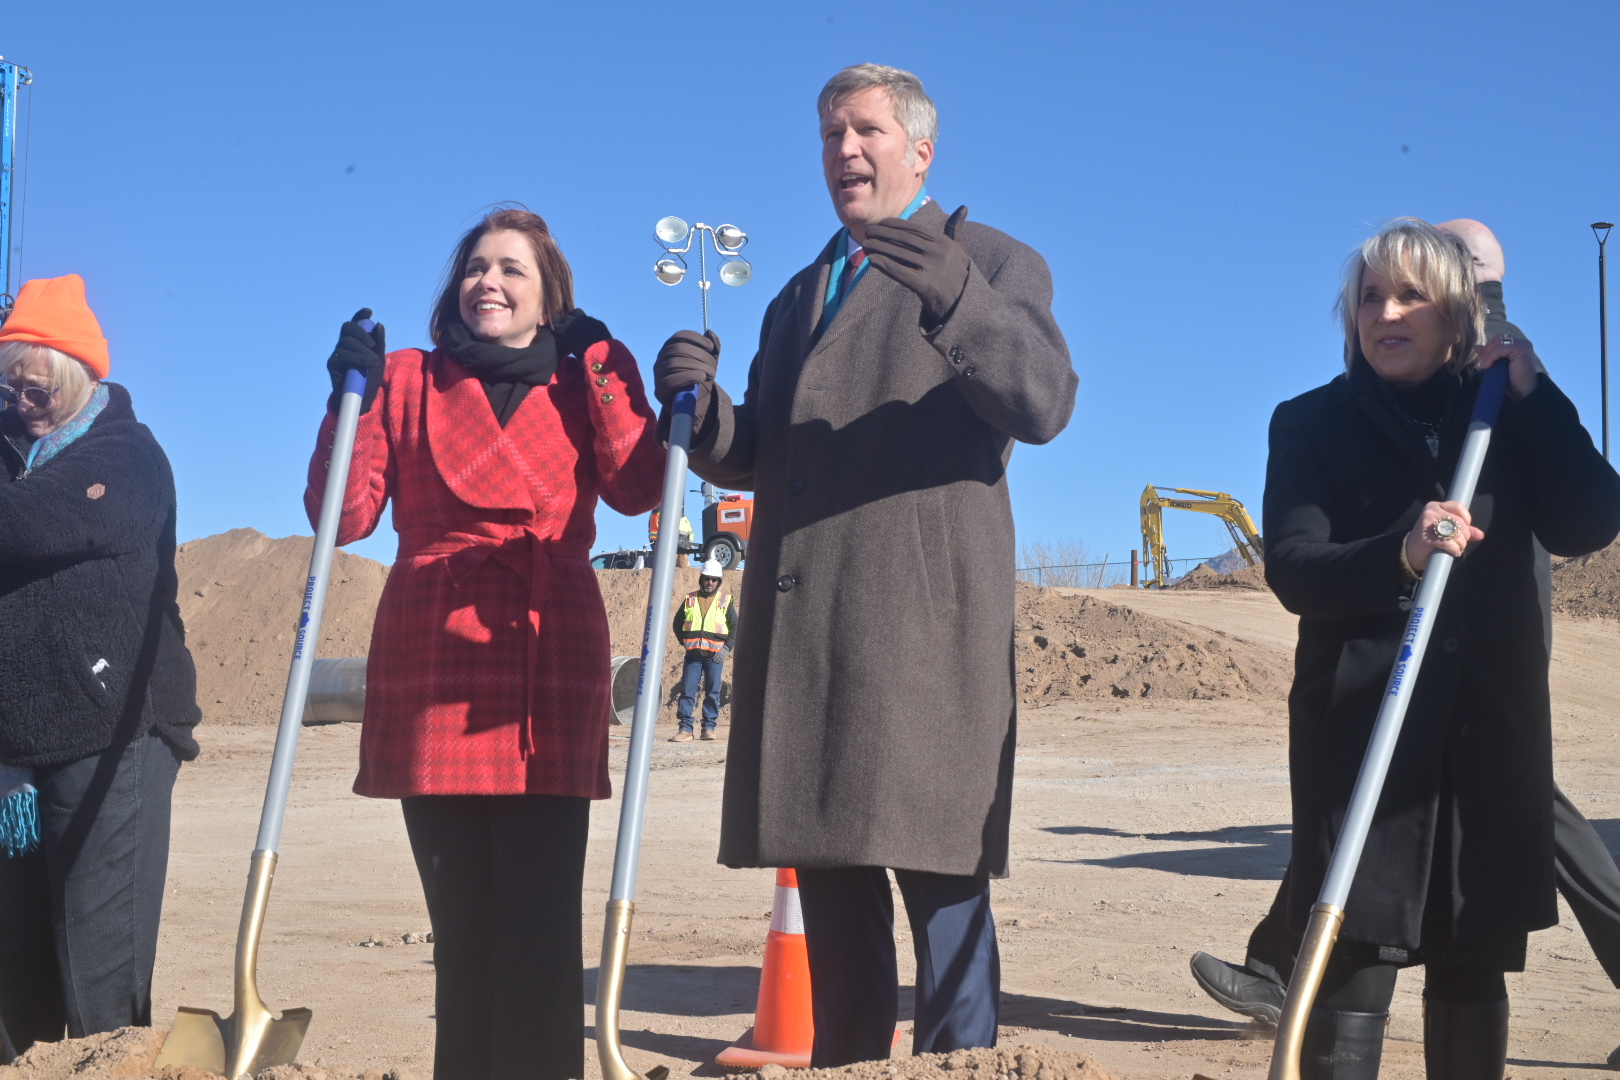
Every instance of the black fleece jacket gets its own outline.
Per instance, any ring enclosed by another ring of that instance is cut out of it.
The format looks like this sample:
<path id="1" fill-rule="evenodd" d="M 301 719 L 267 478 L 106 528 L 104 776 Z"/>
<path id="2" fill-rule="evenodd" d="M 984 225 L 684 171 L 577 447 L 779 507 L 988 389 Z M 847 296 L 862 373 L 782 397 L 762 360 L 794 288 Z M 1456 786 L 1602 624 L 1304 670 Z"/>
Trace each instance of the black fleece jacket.
<path id="1" fill-rule="evenodd" d="M 48 462 L 31 472 L 24 467 L 29 440 L 13 410 L 0 411 L 0 580 L 0 762 L 27 767 L 58 764 L 89 756 L 156 730 L 184 761 L 195 758 L 199 750 L 190 732 L 199 721 L 195 665 L 185 645 L 178 605 L 175 564 L 176 495 L 170 464 L 149 429 L 137 421 L 126 388 L 109 382 L 110 401 L 84 434 Z"/>

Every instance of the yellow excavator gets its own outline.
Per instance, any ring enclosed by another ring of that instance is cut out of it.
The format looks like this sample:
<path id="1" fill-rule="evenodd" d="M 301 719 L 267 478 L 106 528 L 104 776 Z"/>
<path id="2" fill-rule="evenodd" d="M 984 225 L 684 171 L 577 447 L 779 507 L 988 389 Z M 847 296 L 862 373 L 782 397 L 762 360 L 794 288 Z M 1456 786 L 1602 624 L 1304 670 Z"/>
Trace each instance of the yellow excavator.
<path id="1" fill-rule="evenodd" d="M 1142 583 L 1144 587 L 1164 588 L 1170 581 L 1169 562 L 1163 532 L 1162 509 L 1168 507 L 1216 515 L 1222 519 L 1233 539 L 1236 549 L 1251 567 L 1257 565 L 1263 560 L 1262 540 L 1243 504 L 1227 493 L 1191 489 L 1169 488 L 1162 489 L 1150 484 L 1145 488 L 1141 498 L 1141 523 L 1144 561 L 1152 576 Z M 1173 498 L 1160 494 L 1161 490 L 1193 497 L 1185 499 Z"/>

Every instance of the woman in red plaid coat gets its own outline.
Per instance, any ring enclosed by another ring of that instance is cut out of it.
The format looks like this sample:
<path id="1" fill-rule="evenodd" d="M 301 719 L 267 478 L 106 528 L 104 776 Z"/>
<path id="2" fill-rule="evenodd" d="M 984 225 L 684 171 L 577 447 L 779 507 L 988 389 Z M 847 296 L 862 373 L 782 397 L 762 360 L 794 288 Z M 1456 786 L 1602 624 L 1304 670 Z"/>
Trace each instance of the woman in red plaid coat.
<path id="1" fill-rule="evenodd" d="M 369 376 L 337 542 L 344 545 L 371 534 L 391 498 L 399 551 L 378 608 L 371 646 L 357 794 L 401 800 L 434 931 L 437 989 L 436 1078 L 564 1080 L 584 1076 L 581 896 L 589 800 L 606 798 L 610 655 L 606 613 L 589 558 L 597 497 L 627 516 L 644 513 L 659 501 L 665 459 L 634 357 L 600 322 L 573 307 L 571 271 L 540 216 L 506 208 L 490 214 L 460 240 L 431 320 L 435 349 L 385 352 L 382 328 L 346 322 L 329 366 L 336 388 L 351 367 Z M 318 514 L 335 423 L 336 389 L 310 466 L 306 504 L 312 523 Z"/>

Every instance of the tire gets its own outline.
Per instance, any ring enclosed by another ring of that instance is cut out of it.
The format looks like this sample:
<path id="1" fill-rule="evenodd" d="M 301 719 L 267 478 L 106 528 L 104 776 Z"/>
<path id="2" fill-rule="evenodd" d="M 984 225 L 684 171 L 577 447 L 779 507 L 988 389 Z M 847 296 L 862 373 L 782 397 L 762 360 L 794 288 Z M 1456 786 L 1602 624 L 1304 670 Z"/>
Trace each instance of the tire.
<path id="1" fill-rule="evenodd" d="M 703 561 L 714 560 L 725 570 L 735 569 L 742 559 L 742 553 L 736 540 L 730 536 L 723 534 L 706 541 L 702 548 L 701 554 Z"/>

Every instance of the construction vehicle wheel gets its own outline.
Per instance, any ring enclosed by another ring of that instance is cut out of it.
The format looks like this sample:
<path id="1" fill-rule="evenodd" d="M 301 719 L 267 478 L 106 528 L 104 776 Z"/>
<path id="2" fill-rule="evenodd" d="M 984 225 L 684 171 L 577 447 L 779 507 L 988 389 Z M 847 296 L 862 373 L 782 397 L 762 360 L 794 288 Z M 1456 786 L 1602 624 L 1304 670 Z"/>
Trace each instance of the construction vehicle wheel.
<path id="1" fill-rule="evenodd" d="M 734 569 L 741 560 L 741 553 L 735 541 L 729 537 L 722 535 L 706 541 L 702 549 L 703 561 L 714 560 L 725 570 Z"/>

